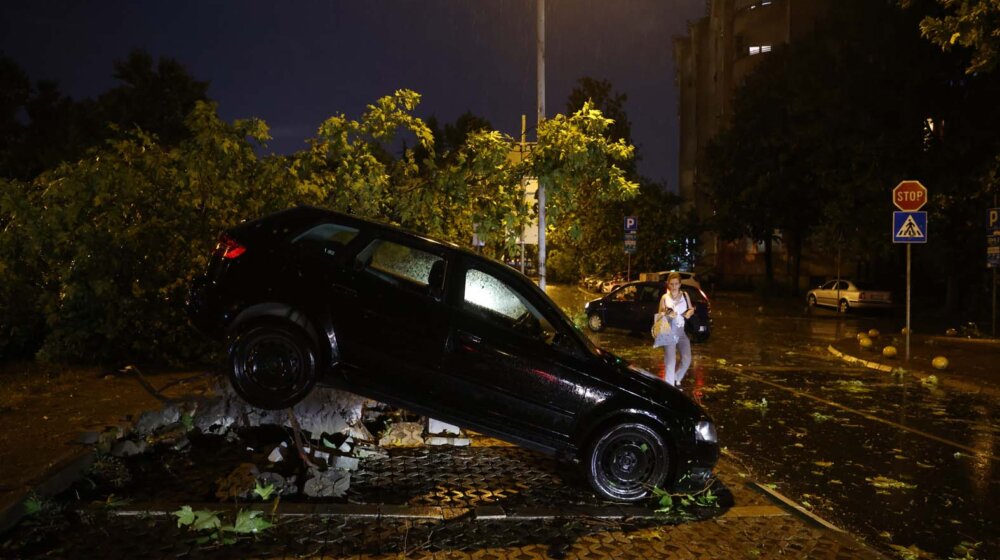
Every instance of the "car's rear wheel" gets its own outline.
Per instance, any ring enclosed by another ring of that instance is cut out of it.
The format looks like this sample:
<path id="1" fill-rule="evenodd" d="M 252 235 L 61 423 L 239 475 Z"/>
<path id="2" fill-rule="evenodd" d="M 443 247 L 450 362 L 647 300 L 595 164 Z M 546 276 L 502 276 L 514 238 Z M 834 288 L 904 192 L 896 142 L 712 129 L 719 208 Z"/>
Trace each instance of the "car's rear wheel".
<path id="1" fill-rule="evenodd" d="M 317 379 L 317 353 L 313 345 L 298 328 L 288 326 L 265 324 L 251 327 L 237 335 L 230 346 L 230 381 L 235 391 L 251 405 L 266 409 L 278 409 L 290 407 L 303 399 L 313 388 Z"/>
<path id="2" fill-rule="evenodd" d="M 817 300 L 815 296 L 816 295 L 810 294 L 807 299 L 807 303 L 809 307 L 815 307 L 817 304 Z"/>
<path id="3" fill-rule="evenodd" d="M 838 306 L 838 311 L 841 313 L 846 313 L 850 310 L 850 306 L 848 301 L 845 299 L 841 299 Z"/>
<path id="4" fill-rule="evenodd" d="M 599 313 L 594 313 L 588 316 L 587 321 L 588 326 L 592 331 L 597 332 L 603 331 L 605 327 L 603 319 Z"/>
<path id="5" fill-rule="evenodd" d="M 588 447 L 584 461 L 588 480 L 595 491 L 604 498 L 618 501 L 633 502 L 649 497 L 656 486 L 662 487 L 670 472 L 671 458 L 668 445 L 663 435 L 651 427 L 641 422 L 627 421 L 608 425 L 598 433 Z"/>

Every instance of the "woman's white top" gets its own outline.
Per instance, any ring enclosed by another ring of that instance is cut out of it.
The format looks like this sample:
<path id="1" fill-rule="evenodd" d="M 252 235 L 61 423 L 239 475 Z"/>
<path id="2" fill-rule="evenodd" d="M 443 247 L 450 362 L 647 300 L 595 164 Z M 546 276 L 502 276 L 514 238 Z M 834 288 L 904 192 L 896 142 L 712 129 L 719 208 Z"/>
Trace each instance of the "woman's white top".
<path id="1" fill-rule="evenodd" d="M 678 299 L 674 300 L 669 289 L 661 298 L 660 309 L 666 307 L 674 310 L 677 316 L 671 319 L 672 327 L 683 330 L 685 323 L 684 313 L 686 313 L 688 309 L 687 299 L 682 289 L 678 291 Z"/>

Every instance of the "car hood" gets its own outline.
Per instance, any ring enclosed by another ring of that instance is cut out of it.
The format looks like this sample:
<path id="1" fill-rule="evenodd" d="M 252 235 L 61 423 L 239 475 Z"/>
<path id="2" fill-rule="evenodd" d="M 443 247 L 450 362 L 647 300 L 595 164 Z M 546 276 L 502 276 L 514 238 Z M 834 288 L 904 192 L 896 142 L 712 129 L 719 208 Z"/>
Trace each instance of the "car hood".
<path id="1" fill-rule="evenodd" d="M 686 413 L 695 418 L 701 417 L 711 418 L 704 409 L 675 387 L 669 384 L 654 374 L 631 364 L 622 358 L 606 350 L 598 349 L 598 355 L 607 365 L 615 377 L 611 381 L 621 388 L 649 402 L 655 406 L 663 407 L 675 412 Z"/>

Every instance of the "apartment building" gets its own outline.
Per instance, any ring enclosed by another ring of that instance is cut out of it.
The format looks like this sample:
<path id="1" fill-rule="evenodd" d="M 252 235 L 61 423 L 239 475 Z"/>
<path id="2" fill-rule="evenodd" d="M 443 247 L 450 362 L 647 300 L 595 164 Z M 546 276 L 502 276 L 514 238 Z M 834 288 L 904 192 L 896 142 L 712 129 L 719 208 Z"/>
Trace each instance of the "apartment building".
<path id="1" fill-rule="evenodd" d="M 708 0 L 708 16 L 690 24 L 687 36 L 675 38 L 673 42 L 677 84 L 679 88 L 680 146 L 678 177 L 679 193 L 703 221 L 712 217 L 713 211 L 710 196 L 699 187 L 700 167 L 705 147 L 725 124 L 732 111 L 734 92 L 760 61 L 778 45 L 792 42 L 811 31 L 831 0 Z M 697 267 L 712 269 L 720 275 L 745 278 L 763 273 L 763 265 L 755 255 L 759 248 L 748 240 L 724 243 L 711 234 L 702 239 L 704 254 Z M 774 248 L 779 252 L 784 250 L 779 244 Z"/>

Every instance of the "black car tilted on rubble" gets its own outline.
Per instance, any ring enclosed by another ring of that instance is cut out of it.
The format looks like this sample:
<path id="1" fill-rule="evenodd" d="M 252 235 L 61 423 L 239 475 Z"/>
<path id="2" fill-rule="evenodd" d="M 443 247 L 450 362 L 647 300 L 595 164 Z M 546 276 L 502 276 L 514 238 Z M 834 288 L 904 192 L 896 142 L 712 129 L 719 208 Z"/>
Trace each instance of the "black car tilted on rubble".
<path id="1" fill-rule="evenodd" d="M 206 274 L 192 285 L 188 305 L 193 322 L 206 333 L 228 343 L 230 381 L 237 392 L 252 405 L 270 409 L 288 408 L 306 396 L 317 383 L 336 387 L 581 464 L 594 490 L 610 500 L 635 501 L 649 496 L 653 487 L 694 487 L 706 482 L 720 454 L 714 424 L 701 408 L 676 389 L 594 345 L 531 280 L 501 262 L 391 226 L 313 207 L 297 207 L 234 227 L 222 234 Z"/>

